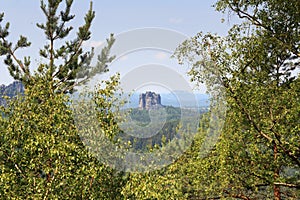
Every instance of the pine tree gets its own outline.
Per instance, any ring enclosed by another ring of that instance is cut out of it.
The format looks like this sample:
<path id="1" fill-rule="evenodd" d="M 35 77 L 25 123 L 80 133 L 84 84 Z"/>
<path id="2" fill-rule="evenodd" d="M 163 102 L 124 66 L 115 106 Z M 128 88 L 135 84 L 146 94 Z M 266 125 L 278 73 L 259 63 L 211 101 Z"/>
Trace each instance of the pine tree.
<path id="1" fill-rule="evenodd" d="M 109 51 L 114 41 L 113 35 L 108 40 L 108 46 L 104 48 L 99 56 L 97 65 L 93 67 L 89 65 L 94 52 L 83 52 L 82 43 L 90 39 L 90 27 L 95 14 L 91 6 L 85 17 L 85 24 L 79 28 L 75 40 L 66 40 L 73 28 L 66 25 L 75 16 L 70 14 L 72 0 L 67 0 L 64 11 L 57 12 L 63 0 L 48 0 L 47 4 L 41 1 L 41 8 L 46 17 L 46 23 L 36 25 L 43 30 L 48 43 L 40 51 L 40 55 L 46 62 L 40 64 L 35 72 L 30 72 L 30 57 L 25 57 L 23 61 L 18 59 L 15 54 L 16 50 L 29 46 L 30 42 L 22 35 L 14 47 L 8 40 L 9 22 L 4 27 L 0 25 L 0 54 L 6 56 L 5 62 L 13 78 L 22 81 L 25 86 L 25 94 L 9 101 L 6 107 L 0 107 L 0 199 L 121 199 L 121 189 L 126 180 L 123 175 L 100 161 L 86 149 L 78 133 L 78 129 L 74 122 L 74 116 L 70 104 L 70 100 L 65 93 L 72 92 L 77 84 L 88 81 L 93 75 L 107 71 L 107 65 L 114 57 L 109 57 Z M 101 89 L 103 94 L 112 94 L 118 81 L 114 80 Z M 66 42 L 57 49 L 55 43 L 62 40 Z M 99 110 L 105 112 L 105 105 L 99 104 Z M 105 116 L 99 115 L 100 120 L 108 120 Z M 2 22 L 4 14 L 0 14 L 0 22 Z M 106 100 L 105 95 L 100 100 Z M 79 119 L 83 122 L 87 119 Z M 109 120 L 114 120 L 112 116 Z M 114 128 L 108 126 L 107 129 Z"/>
<path id="2" fill-rule="evenodd" d="M 34 74 L 30 71 L 31 63 L 29 55 L 22 60 L 16 57 L 16 52 L 17 50 L 28 47 L 32 44 L 27 39 L 27 38 L 21 35 L 18 41 L 14 44 L 8 40 L 10 23 L 8 22 L 3 26 L 0 24 L 0 55 L 6 57 L 4 62 L 8 67 L 9 72 L 14 79 L 22 81 L 25 86 L 34 84 L 34 80 L 38 77 L 42 77 L 50 82 L 53 80 L 53 89 L 60 92 L 71 92 L 78 81 L 83 82 L 98 73 L 101 73 L 107 70 L 107 64 L 115 58 L 109 56 L 109 52 L 114 42 L 113 34 L 107 41 L 109 45 L 104 48 L 99 56 L 97 65 L 93 67 L 90 64 L 94 54 L 93 49 L 89 52 L 84 52 L 82 46 L 84 42 L 89 40 L 91 36 L 90 30 L 95 13 L 92 9 L 92 2 L 90 2 L 90 8 L 84 17 L 85 23 L 79 27 L 75 39 L 69 39 L 69 36 L 74 27 L 66 25 L 76 16 L 71 14 L 71 7 L 73 3 L 73 0 L 66 0 L 64 10 L 59 11 L 58 8 L 62 4 L 63 0 L 48 0 L 47 3 L 41 0 L 41 9 L 46 18 L 46 23 L 37 23 L 37 27 L 44 31 L 47 41 L 43 48 L 41 48 L 39 54 L 47 62 L 41 63 L 37 66 L 37 70 Z M 4 12 L 0 16 L 0 23 L 4 20 Z M 65 43 L 56 48 L 57 43 L 62 43 L 61 40 Z"/>

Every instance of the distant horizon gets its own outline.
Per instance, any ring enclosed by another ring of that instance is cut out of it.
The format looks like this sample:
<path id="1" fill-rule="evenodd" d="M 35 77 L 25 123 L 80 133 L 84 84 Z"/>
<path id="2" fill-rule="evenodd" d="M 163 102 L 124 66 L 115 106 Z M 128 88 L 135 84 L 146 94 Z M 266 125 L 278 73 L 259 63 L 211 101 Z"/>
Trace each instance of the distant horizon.
<path id="1" fill-rule="evenodd" d="M 210 96 L 209 94 L 195 93 L 190 93 L 183 91 L 181 91 L 177 93 L 172 93 L 170 90 L 169 93 L 155 93 L 160 95 L 161 97 L 161 104 L 166 106 L 181 107 L 199 108 L 204 107 L 208 107 L 210 103 L 209 102 Z M 133 108 L 138 107 L 139 102 L 139 98 L 138 98 L 141 93 L 134 92 L 129 96 L 125 97 L 130 101 L 123 107 L 128 108 Z M 129 93 L 124 93 L 125 96 Z"/>
<path id="2" fill-rule="evenodd" d="M 210 96 L 209 95 L 209 94 L 205 92 L 202 92 L 198 90 L 189 91 L 185 90 L 171 90 L 159 91 L 155 89 L 147 89 L 140 91 L 141 90 L 134 91 L 134 90 L 130 92 L 128 91 L 123 93 L 126 94 L 134 93 L 136 94 L 140 94 L 148 92 L 153 92 L 157 94 L 165 94 L 180 93 L 184 92 L 184 93 L 201 94 Z M 13 82 L 6 84 L 0 84 L 0 86 L 4 86 L 6 87 L 13 84 L 15 82 L 22 82 L 18 80 L 14 80 Z"/>
<path id="3" fill-rule="evenodd" d="M 146 90 L 144 91 L 137 91 L 129 92 L 125 92 L 123 93 L 127 94 L 131 93 L 140 94 L 148 92 L 153 92 L 157 94 L 165 94 L 176 93 L 180 93 L 185 92 L 183 93 L 198 94 L 208 95 L 208 96 L 210 95 L 205 92 L 202 92 L 198 90 L 192 91 L 180 90 L 176 90 L 168 91 L 160 92 L 153 90 Z"/>

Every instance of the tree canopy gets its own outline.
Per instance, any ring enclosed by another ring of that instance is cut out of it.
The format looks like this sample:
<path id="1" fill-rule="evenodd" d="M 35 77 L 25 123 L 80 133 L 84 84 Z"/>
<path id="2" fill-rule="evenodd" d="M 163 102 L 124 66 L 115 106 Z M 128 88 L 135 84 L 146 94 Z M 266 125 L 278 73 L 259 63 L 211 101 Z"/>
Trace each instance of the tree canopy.
<path id="1" fill-rule="evenodd" d="M 216 196 L 242 198 L 240 199 L 271 198 L 278 199 L 299 197 L 299 172 L 300 168 L 299 129 L 299 79 L 298 75 L 299 65 L 300 18 L 299 13 L 299 1 L 224 1 L 216 2 L 216 9 L 224 12 L 228 10 L 230 14 L 235 14 L 245 20 L 240 24 L 234 25 L 225 37 L 212 34 L 199 34 L 183 43 L 177 50 L 176 55 L 180 62 L 188 61 L 192 63 L 192 67 L 189 73 L 193 81 L 205 82 L 211 90 L 221 89 L 224 95 L 228 110 L 226 114 L 225 125 L 216 148 L 206 162 L 201 160 L 204 171 L 210 175 L 207 179 L 212 179 L 209 191 Z"/>
<path id="2" fill-rule="evenodd" d="M 41 61 L 32 73 L 30 58 L 26 56 L 23 61 L 17 58 L 15 52 L 21 48 L 29 47 L 30 42 L 22 35 L 15 45 L 8 41 L 9 29 L 9 23 L 0 26 L 0 55 L 5 56 L 5 62 L 13 78 L 22 82 L 25 87 L 25 93 L 9 100 L 6 105 L 0 108 L 1 115 L 0 122 L 0 188 L 0 197 L 6 199 L 117 199 L 122 197 L 121 189 L 126 180 L 122 173 L 102 163 L 87 150 L 81 139 L 74 121 L 74 115 L 71 108 L 72 102 L 67 93 L 73 92 L 74 86 L 87 80 L 92 76 L 107 70 L 107 65 L 114 58 L 109 56 L 109 52 L 114 40 L 112 34 L 108 41 L 108 46 L 104 48 L 98 58 L 97 66 L 91 66 L 90 62 L 93 56 L 94 52 L 83 52 L 82 43 L 90 39 L 90 28 L 95 15 L 91 3 L 90 8 L 85 17 L 85 24 L 78 28 L 77 34 L 74 39 L 69 39 L 69 34 L 74 28 L 66 24 L 75 17 L 71 13 L 72 0 L 65 1 L 65 8 L 59 12 L 58 8 L 63 8 L 63 0 L 50 0 L 46 2 L 41 1 L 41 9 L 46 17 L 46 22 L 36 25 L 45 32 L 46 43 L 40 51 Z M 115 92 L 111 84 L 101 90 L 106 94 Z M 103 104 L 98 104 L 99 110 L 104 109 Z M 5 14 L 0 14 L 0 23 L 1 23 Z M 103 120 L 106 116 L 100 116 L 98 120 Z"/>

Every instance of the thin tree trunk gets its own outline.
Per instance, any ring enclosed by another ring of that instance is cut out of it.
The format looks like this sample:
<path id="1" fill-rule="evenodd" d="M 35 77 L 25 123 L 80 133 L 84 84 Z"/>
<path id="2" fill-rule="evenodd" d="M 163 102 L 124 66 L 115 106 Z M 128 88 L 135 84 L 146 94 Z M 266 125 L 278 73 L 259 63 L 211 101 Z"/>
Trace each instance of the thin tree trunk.
<path id="1" fill-rule="evenodd" d="M 279 186 L 275 184 L 274 185 L 274 199 L 277 200 L 281 200 L 280 190 L 280 186 Z M 274 141 L 274 162 L 276 162 L 277 158 L 278 151 L 276 143 Z M 279 169 L 276 167 L 275 166 L 274 173 L 274 182 L 276 182 L 276 180 L 279 176 Z"/>

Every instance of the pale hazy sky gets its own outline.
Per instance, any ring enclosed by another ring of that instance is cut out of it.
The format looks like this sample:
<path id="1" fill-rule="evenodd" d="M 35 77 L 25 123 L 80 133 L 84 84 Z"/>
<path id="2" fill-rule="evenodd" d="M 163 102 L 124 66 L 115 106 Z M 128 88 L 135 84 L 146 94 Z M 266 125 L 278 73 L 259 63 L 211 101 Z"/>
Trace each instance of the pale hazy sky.
<path id="1" fill-rule="evenodd" d="M 92 37 L 90 41 L 85 44 L 86 49 L 92 46 L 98 47 L 101 46 L 107 37 L 113 32 L 116 36 L 118 42 L 118 36 L 127 36 L 125 37 L 119 37 L 122 42 L 126 41 L 130 44 L 134 43 L 136 38 L 141 41 L 144 40 L 148 42 L 153 40 L 153 48 L 145 48 L 146 46 L 132 48 L 125 45 L 125 50 L 122 55 L 117 55 L 118 59 L 111 66 L 111 72 L 119 71 L 121 76 L 125 76 L 131 71 L 141 66 L 154 64 L 155 66 L 160 65 L 170 67 L 187 79 L 185 75 L 186 67 L 177 66 L 176 60 L 170 59 L 172 49 L 164 48 L 156 43 L 162 41 L 173 41 L 175 46 L 180 43 L 183 38 L 193 36 L 199 31 L 216 33 L 224 35 L 233 22 L 229 22 L 221 23 L 221 18 L 227 19 L 227 15 L 215 12 L 212 6 L 216 1 L 210 0 L 154 0 L 150 1 L 132 0 L 127 1 L 121 0 L 94 0 L 93 5 L 96 15 L 92 28 Z M 21 34 L 27 37 L 32 43 L 31 48 L 19 51 L 18 56 L 30 55 L 32 60 L 33 67 L 39 61 L 38 51 L 46 42 L 42 31 L 36 27 L 36 23 L 44 22 L 44 17 L 40 9 L 40 0 L 0 0 L 0 12 L 5 12 L 4 23 L 10 21 L 10 39 L 15 42 Z M 78 0 L 74 0 L 72 14 L 77 15 L 71 24 L 75 28 L 83 23 L 83 17 L 89 6 L 89 1 Z M 1 57 L 0 62 L 0 84 L 7 84 L 13 81 L 9 75 Z M 153 37 L 161 30 L 166 30 L 173 33 L 181 39 L 170 39 L 169 33 L 161 38 Z M 136 30 L 154 30 L 155 33 L 145 34 L 141 34 Z M 174 87 L 176 84 L 180 85 L 174 81 Z M 136 44 L 141 46 L 141 43 Z"/>

